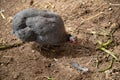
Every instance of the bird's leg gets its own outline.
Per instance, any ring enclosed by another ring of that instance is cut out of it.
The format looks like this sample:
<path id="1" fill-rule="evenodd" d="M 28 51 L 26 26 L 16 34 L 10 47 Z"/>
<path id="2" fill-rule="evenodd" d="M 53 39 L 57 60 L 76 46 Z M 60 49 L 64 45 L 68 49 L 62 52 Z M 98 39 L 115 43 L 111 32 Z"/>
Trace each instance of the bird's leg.
<path id="1" fill-rule="evenodd" d="M 41 49 L 52 53 L 55 52 L 56 52 L 55 47 L 56 46 L 50 45 L 45 45 L 41 47 Z"/>
<path id="2" fill-rule="evenodd" d="M 41 48 L 41 50 L 49 51 L 50 45 L 42 45 Z"/>
<path id="3" fill-rule="evenodd" d="M 42 52 L 42 46 L 44 45 L 39 45 L 40 49 L 40 52 Z"/>

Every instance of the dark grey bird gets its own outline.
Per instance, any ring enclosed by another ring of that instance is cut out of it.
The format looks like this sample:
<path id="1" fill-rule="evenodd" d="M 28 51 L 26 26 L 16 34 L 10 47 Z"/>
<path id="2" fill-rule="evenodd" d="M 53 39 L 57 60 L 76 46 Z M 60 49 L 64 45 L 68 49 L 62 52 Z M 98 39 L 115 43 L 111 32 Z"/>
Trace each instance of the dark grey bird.
<path id="1" fill-rule="evenodd" d="M 27 8 L 29 9 L 25 9 L 19 12 L 14 16 L 13 21 L 13 33 L 21 40 L 27 42 L 33 42 L 31 41 L 37 42 L 41 44 L 53 45 L 57 45 L 67 42 L 67 41 L 76 42 L 76 38 L 66 32 L 64 25 L 64 23 L 62 19 L 57 13 L 46 10 L 40 10 L 32 8 Z"/>

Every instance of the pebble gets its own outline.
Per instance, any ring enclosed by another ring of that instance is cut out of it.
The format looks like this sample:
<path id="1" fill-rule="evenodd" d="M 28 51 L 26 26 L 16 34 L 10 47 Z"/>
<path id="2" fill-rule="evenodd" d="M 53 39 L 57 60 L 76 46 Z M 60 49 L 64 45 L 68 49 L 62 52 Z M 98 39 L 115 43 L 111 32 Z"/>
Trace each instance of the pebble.
<path id="1" fill-rule="evenodd" d="M 88 68 L 82 66 L 75 62 L 71 62 L 70 64 L 72 64 L 70 65 L 80 71 L 84 72 L 88 72 Z"/>
<path id="2" fill-rule="evenodd" d="M 20 73 L 18 72 L 13 72 L 13 78 L 16 79 L 20 76 Z"/>
<path id="3" fill-rule="evenodd" d="M 35 50 L 32 50 L 32 53 L 35 53 Z"/>
<path id="4" fill-rule="evenodd" d="M 107 9 L 110 11 L 113 9 L 111 8 Z"/>

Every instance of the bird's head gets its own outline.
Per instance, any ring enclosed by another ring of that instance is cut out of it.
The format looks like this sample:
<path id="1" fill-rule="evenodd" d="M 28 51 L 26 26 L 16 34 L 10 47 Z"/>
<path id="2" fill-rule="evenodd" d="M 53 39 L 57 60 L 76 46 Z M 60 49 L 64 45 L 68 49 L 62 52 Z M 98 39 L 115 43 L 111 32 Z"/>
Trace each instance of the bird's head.
<path id="1" fill-rule="evenodd" d="M 67 40 L 72 43 L 76 44 L 77 42 L 77 37 L 75 36 L 73 36 L 70 34 L 67 35 Z"/>

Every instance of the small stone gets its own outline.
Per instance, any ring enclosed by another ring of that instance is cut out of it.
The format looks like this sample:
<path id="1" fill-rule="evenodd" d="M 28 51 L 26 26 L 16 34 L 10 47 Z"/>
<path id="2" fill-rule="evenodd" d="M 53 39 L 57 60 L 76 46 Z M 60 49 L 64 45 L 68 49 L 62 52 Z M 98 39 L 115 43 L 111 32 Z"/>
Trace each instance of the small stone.
<path id="1" fill-rule="evenodd" d="M 110 11 L 113 9 L 111 8 L 107 9 Z"/>
<path id="2" fill-rule="evenodd" d="M 34 51 L 36 50 L 32 50 L 32 53 L 36 52 Z"/>
<path id="3" fill-rule="evenodd" d="M 71 66 L 80 71 L 84 72 L 88 72 L 89 70 L 89 69 L 80 65 L 76 62 L 71 62 L 71 64 L 70 62 Z"/>
<path id="4" fill-rule="evenodd" d="M 109 21 L 108 24 L 110 25 L 112 22 Z"/>
<path id="5" fill-rule="evenodd" d="M 1 67 L 2 66 L 5 64 L 1 63 Z"/>
<path id="6" fill-rule="evenodd" d="M 20 76 L 20 73 L 18 72 L 13 72 L 13 78 L 16 79 Z"/>
<path id="7" fill-rule="evenodd" d="M 54 61 L 58 62 L 57 61 L 59 60 L 55 58 L 54 57 Z"/>

